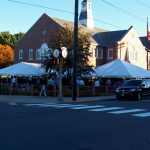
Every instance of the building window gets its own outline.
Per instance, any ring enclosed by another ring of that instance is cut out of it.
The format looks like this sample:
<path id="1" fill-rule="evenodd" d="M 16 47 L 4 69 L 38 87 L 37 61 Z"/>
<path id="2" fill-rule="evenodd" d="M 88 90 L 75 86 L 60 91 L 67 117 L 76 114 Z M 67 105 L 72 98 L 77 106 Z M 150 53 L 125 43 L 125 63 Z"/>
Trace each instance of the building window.
<path id="1" fill-rule="evenodd" d="M 36 52 L 36 58 L 37 60 L 41 60 L 41 49 L 37 49 Z"/>
<path id="2" fill-rule="evenodd" d="M 95 56 L 98 60 L 98 56 L 99 52 L 98 54 L 98 48 L 96 48 L 95 51 Z"/>
<path id="3" fill-rule="evenodd" d="M 83 4 L 82 7 L 83 10 L 87 9 L 86 8 L 86 4 Z"/>
<path id="4" fill-rule="evenodd" d="M 88 4 L 88 8 L 90 11 L 91 7 L 91 4 Z"/>
<path id="5" fill-rule="evenodd" d="M 113 49 L 108 49 L 108 59 L 113 59 Z"/>
<path id="6" fill-rule="evenodd" d="M 23 50 L 21 50 L 23 49 L 19 50 L 19 59 L 23 59 Z"/>
<path id="7" fill-rule="evenodd" d="M 148 63 L 150 66 L 150 55 L 148 58 Z M 147 61 L 147 57 L 146 55 L 146 59 Z"/>
<path id="8" fill-rule="evenodd" d="M 103 49 L 101 48 L 96 48 L 95 53 L 95 57 L 98 59 L 102 59 L 103 57 Z"/>
<path id="9" fill-rule="evenodd" d="M 29 49 L 29 60 L 33 60 L 33 49 Z"/>
<path id="10" fill-rule="evenodd" d="M 103 49 L 101 47 L 99 50 L 99 58 L 102 59 L 103 59 Z"/>

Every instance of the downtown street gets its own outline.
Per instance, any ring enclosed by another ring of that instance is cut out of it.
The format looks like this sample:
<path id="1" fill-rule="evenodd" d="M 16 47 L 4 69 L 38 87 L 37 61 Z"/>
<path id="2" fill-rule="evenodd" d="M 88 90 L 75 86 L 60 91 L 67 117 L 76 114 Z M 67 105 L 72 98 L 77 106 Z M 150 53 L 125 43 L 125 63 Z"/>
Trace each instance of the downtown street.
<path id="1" fill-rule="evenodd" d="M 106 101 L 88 102 L 59 104 L 53 103 L 46 103 L 40 104 L 36 103 L 0 103 L 0 149 L 3 150 L 149 150 L 150 148 L 150 100 L 134 101 L 126 101 L 108 100 L 104 100 Z"/>

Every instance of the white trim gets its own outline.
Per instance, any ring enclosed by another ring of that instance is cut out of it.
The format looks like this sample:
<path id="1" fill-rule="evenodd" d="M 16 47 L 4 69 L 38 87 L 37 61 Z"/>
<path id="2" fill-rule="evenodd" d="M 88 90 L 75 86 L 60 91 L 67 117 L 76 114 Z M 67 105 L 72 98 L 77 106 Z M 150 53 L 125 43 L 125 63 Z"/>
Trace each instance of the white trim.
<path id="1" fill-rule="evenodd" d="M 19 51 L 19 59 L 23 59 L 23 50 L 21 48 Z"/>
<path id="2" fill-rule="evenodd" d="M 33 60 L 33 49 L 29 49 L 29 60 Z"/>

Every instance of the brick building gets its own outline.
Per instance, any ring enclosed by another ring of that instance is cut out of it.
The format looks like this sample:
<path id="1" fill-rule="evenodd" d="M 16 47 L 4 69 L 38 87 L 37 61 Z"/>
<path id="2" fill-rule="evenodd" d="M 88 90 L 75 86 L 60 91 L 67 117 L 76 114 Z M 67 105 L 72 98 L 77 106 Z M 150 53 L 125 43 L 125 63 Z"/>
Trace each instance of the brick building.
<path id="1" fill-rule="evenodd" d="M 91 40 L 92 38 L 92 43 L 90 47 L 90 52 L 92 52 L 92 56 L 90 59 L 91 63 L 95 66 L 97 66 L 101 65 L 118 58 L 125 60 L 133 64 L 137 65 L 146 69 L 146 52 L 145 47 L 141 41 L 137 33 L 135 28 L 131 26 L 129 29 L 125 30 L 111 31 L 107 31 L 103 29 L 97 28 L 94 27 L 94 21 L 92 13 L 91 1 L 89 0 L 83 0 L 81 4 L 82 6 L 81 12 L 79 18 L 79 27 L 83 27 L 81 28 L 85 31 L 83 32 L 88 32 L 92 34 Z M 22 61 L 29 62 L 40 63 L 41 61 L 42 50 L 45 49 L 50 48 L 50 44 L 49 42 L 52 36 L 62 28 L 63 28 L 64 24 L 66 24 L 69 26 L 73 27 L 74 23 L 73 22 L 51 17 L 46 14 L 43 14 L 28 31 L 22 38 L 14 47 L 14 52 L 15 56 L 14 63 L 17 63 Z"/>

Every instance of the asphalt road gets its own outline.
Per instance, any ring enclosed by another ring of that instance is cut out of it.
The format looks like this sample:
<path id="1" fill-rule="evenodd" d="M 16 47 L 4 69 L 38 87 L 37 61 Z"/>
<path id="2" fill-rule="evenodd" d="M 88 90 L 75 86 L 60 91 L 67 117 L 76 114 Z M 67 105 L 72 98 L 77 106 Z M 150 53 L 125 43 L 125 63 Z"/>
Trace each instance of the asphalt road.
<path id="1" fill-rule="evenodd" d="M 80 103 L 80 107 L 75 104 L 63 105 L 65 104 L 34 105 L 30 104 L 18 104 L 16 105 L 4 103 L 0 103 L 0 149 L 3 150 L 150 150 L 150 101 L 148 100 L 137 102 L 139 101 L 126 101 L 120 102 L 107 100 L 109 101 L 104 101 L 85 103 Z"/>

